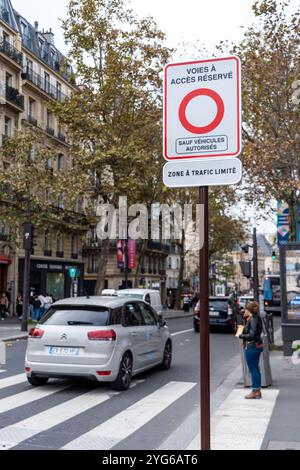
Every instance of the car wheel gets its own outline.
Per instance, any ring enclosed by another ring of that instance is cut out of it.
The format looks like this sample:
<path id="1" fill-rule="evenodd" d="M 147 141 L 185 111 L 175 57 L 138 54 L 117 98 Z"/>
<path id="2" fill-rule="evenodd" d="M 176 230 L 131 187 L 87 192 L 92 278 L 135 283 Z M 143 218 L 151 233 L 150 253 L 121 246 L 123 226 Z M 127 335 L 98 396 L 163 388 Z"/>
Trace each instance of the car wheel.
<path id="1" fill-rule="evenodd" d="M 28 382 L 32 385 L 35 386 L 40 386 L 45 385 L 48 381 L 49 379 L 45 377 L 36 377 L 32 376 L 34 377 L 27 377 Z"/>
<path id="2" fill-rule="evenodd" d="M 119 372 L 117 378 L 111 385 L 114 390 L 119 390 L 119 391 L 128 389 L 130 385 L 132 376 L 133 363 L 131 354 L 127 351 L 123 356 L 120 365 Z"/>
<path id="3" fill-rule="evenodd" d="M 172 344 L 170 340 L 168 340 L 165 346 L 163 358 L 163 360 L 160 367 L 162 370 L 166 370 L 170 369 L 172 360 Z"/>

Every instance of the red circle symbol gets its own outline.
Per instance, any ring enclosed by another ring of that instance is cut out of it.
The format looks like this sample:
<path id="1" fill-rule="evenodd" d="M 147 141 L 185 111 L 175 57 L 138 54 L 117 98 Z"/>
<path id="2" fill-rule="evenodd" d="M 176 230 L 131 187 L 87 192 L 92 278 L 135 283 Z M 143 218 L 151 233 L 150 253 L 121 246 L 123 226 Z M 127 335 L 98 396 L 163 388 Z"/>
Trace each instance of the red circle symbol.
<path id="1" fill-rule="evenodd" d="M 179 108 L 179 118 L 182 125 L 185 129 L 192 133 L 197 134 L 205 134 L 210 132 L 218 126 L 222 120 L 224 115 L 224 103 L 220 95 L 214 91 L 209 89 L 202 88 L 202 89 L 195 90 L 186 95 L 182 101 Z M 207 96 L 213 99 L 217 106 L 217 112 L 216 116 L 213 121 L 209 124 L 201 127 L 192 125 L 188 120 L 186 116 L 186 109 L 191 100 L 198 96 Z"/>

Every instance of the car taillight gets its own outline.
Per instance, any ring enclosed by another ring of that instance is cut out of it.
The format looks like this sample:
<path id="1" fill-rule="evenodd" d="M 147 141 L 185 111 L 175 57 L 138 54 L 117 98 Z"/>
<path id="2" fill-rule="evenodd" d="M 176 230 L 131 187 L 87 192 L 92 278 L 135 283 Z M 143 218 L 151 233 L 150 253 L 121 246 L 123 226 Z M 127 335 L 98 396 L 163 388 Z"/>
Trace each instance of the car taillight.
<path id="1" fill-rule="evenodd" d="M 44 334 L 44 330 L 37 328 L 31 328 L 29 332 L 29 337 L 34 338 L 41 338 Z"/>
<path id="2" fill-rule="evenodd" d="M 95 330 L 97 331 L 92 331 L 88 332 L 88 339 L 94 341 L 115 341 L 116 339 L 116 332 L 113 330 Z"/>
<path id="3" fill-rule="evenodd" d="M 265 306 L 268 306 L 268 301 L 265 301 L 264 305 L 265 303 Z"/>

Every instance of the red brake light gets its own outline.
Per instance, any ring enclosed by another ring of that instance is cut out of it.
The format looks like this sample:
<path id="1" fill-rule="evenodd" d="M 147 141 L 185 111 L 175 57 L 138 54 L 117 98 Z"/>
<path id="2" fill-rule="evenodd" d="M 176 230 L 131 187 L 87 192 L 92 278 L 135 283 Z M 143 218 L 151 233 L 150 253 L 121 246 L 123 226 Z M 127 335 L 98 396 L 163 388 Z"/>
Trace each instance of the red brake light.
<path id="1" fill-rule="evenodd" d="M 115 341 L 116 339 L 116 332 L 113 330 L 95 330 L 97 331 L 92 331 L 88 332 L 88 339 L 94 341 Z"/>
<path id="2" fill-rule="evenodd" d="M 29 332 L 29 336 L 32 338 L 41 338 L 44 334 L 44 330 L 37 328 L 31 328 Z"/>
<path id="3" fill-rule="evenodd" d="M 102 376 L 109 376 L 111 375 L 111 371 L 97 371 L 97 375 Z"/>
<path id="4" fill-rule="evenodd" d="M 268 301 L 265 301 L 265 306 L 268 306 Z"/>

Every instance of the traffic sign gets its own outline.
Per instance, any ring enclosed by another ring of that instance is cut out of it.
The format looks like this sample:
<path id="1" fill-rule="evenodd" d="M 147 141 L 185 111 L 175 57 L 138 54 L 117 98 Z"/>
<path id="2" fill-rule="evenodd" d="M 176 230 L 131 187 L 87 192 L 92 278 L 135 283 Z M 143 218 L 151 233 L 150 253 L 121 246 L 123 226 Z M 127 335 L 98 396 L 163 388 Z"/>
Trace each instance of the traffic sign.
<path id="1" fill-rule="evenodd" d="M 229 57 L 210 59 L 188 62 L 168 64 L 164 70 L 164 134 L 163 138 L 164 156 L 167 160 L 196 159 L 205 157 L 236 156 L 241 153 L 241 84 L 240 59 L 234 55 Z"/>
<path id="2" fill-rule="evenodd" d="M 242 166 L 241 161 L 237 158 L 230 158 L 226 159 L 222 158 L 206 158 L 200 160 L 171 162 L 165 163 L 163 171 L 163 181 L 166 186 L 171 188 L 190 187 L 220 185 L 227 185 L 236 184 L 241 180 L 242 174 Z"/>

